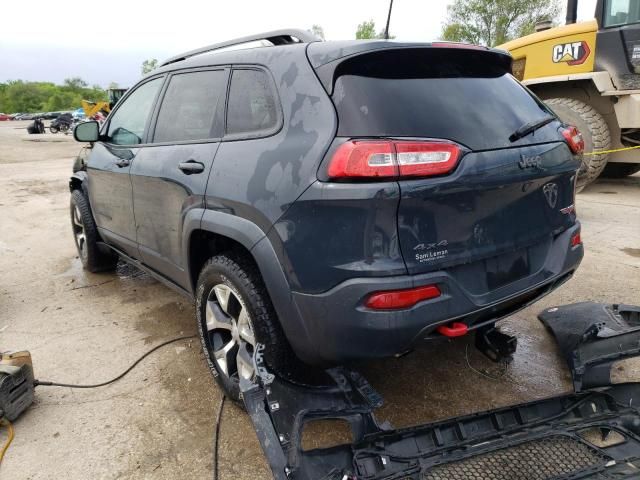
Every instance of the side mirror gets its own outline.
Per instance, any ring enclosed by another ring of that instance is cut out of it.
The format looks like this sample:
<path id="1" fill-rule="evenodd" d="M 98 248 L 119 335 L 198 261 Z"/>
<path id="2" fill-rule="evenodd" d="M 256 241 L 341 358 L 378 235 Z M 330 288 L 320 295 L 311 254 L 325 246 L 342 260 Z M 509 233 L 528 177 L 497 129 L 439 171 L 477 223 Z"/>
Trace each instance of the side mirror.
<path id="1" fill-rule="evenodd" d="M 74 135 L 74 139 L 79 142 L 94 142 L 98 141 L 99 137 L 99 126 L 98 122 L 94 121 L 89 121 L 78 124 L 75 128 L 73 133 Z"/>

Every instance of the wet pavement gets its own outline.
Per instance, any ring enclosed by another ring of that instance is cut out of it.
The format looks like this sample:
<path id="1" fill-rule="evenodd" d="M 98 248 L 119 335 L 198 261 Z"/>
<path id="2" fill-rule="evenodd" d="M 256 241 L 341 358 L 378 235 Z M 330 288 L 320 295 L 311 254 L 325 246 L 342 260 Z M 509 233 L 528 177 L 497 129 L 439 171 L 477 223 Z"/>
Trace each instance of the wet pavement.
<path id="1" fill-rule="evenodd" d="M 174 337 L 197 333 L 192 304 L 146 275 L 122 263 L 114 274 L 88 274 L 81 269 L 70 232 L 68 182 L 73 156 L 80 148 L 67 136 L 46 134 L 36 143 L 13 123 L 0 121 L 0 350 L 31 350 L 37 378 L 67 382 L 96 383 L 117 375 L 150 347 Z M 35 404 L 15 423 L 16 437 L 0 470 L 0 478 L 47 479 L 62 476 L 67 479 L 134 479 L 211 478 L 214 417 L 221 395 L 212 380 L 196 339 L 171 344 L 150 357 L 119 383 L 95 390 L 38 387 Z M 559 394 L 572 389 L 569 375 L 552 339 L 535 317 L 541 309 L 560 304 L 588 300 L 640 304 L 640 174 L 624 180 L 598 182 L 579 195 L 577 205 L 587 252 L 576 277 L 546 298 L 502 322 L 504 329 L 518 337 L 519 347 L 513 362 L 506 367 L 491 362 L 475 349 L 470 338 L 434 342 L 399 359 L 378 360 L 357 367 L 384 396 L 386 404 L 378 412 L 378 417 L 400 427 Z M 221 427 L 220 467 L 221 479 L 269 479 L 269 472 L 247 416 L 235 405 L 227 404 Z M 347 437 L 335 424 L 317 424 L 310 428 L 305 446 L 327 445 Z M 626 367 L 631 378 L 640 370 L 633 363 Z"/>

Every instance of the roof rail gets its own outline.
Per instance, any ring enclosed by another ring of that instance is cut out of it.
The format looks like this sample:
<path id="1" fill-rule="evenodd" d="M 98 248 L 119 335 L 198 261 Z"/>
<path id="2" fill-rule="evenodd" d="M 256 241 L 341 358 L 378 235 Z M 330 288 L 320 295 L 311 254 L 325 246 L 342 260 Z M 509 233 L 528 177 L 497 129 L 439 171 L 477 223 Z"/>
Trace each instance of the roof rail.
<path id="1" fill-rule="evenodd" d="M 305 30 L 297 29 L 282 29 L 238 38 L 206 46 L 177 55 L 162 62 L 160 66 L 165 66 L 177 62 L 185 60 L 191 57 L 220 49 L 227 47 L 263 40 L 269 41 L 274 45 L 281 45 L 319 41 L 320 39 L 310 32 Z"/>

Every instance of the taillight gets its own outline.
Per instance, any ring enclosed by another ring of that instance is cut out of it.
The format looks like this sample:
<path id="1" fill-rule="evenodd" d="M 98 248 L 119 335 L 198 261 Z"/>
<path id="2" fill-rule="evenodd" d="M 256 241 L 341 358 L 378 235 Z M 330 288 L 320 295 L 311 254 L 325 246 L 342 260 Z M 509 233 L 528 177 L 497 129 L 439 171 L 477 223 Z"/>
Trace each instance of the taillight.
<path id="1" fill-rule="evenodd" d="M 365 306 L 372 309 L 381 310 L 385 310 L 404 309 L 409 308 L 422 301 L 439 297 L 441 293 L 440 289 L 435 285 L 429 285 L 416 288 L 377 292 L 370 295 L 365 302 Z"/>
<path id="2" fill-rule="evenodd" d="M 570 243 L 570 244 L 572 248 L 582 244 L 581 237 L 581 233 L 579 229 L 576 233 L 575 232 L 571 238 Z"/>
<path id="3" fill-rule="evenodd" d="M 583 154 L 585 146 L 583 136 L 575 126 L 569 126 L 561 129 L 561 132 L 573 154 Z"/>
<path id="4" fill-rule="evenodd" d="M 455 144 L 447 142 L 391 141 L 356 140 L 346 142 L 339 147 L 330 161 L 327 173 L 331 179 L 366 178 L 373 179 L 380 178 L 391 179 L 401 177 L 421 177 L 446 174 L 453 170 L 457 163 L 460 155 L 460 148 Z"/>

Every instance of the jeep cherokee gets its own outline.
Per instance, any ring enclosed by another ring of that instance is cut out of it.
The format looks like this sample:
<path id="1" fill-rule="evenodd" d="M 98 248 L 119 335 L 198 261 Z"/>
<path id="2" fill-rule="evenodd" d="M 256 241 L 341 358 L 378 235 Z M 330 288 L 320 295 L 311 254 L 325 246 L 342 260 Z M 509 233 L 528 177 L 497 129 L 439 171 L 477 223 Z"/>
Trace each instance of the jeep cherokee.
<path id="1" fill-rule="evenodd" d="M 265 358 L 272 367 L 283 372 L 297 359 L 312 366 L 400 354 L 429 338 L 457 335 L 493 322 L 533 302 L 568 279 L 581 261 L 583 250 L 574 204 L 576 174 L 584 144 L 577 129 L 562 124 L 550 110 L 511 75 L 511 56 L 501 50 L 451 43 L 400 43 L 385 41 L 320 42 L 303 31 L 277 31 L 202 48 L 168 60 L 126 93 L 101 127 L 93 121 L 75 128 L 75 139 L 92 144 L 89 150 L 77 160 L 70 183 L 72 229 L 83 266 L 91 272 L 114 268 L 118 255 L 193 299 L 203 346 L 213 373 L 231 398 L 239 398 L 239 378 L 254 376 L 252 356 L 257 343 L 266 345 Z M 258 39 L 270 46 L 253 46 Z"/>

